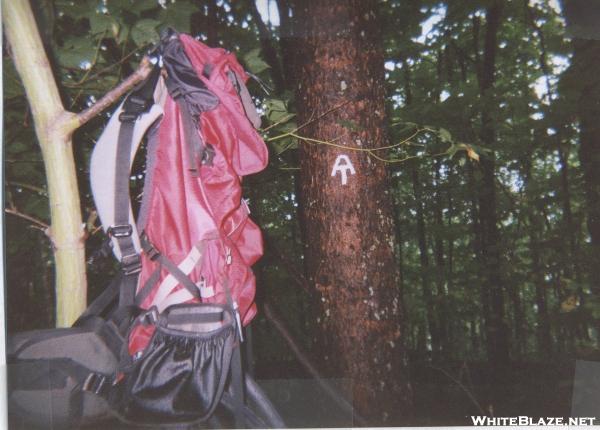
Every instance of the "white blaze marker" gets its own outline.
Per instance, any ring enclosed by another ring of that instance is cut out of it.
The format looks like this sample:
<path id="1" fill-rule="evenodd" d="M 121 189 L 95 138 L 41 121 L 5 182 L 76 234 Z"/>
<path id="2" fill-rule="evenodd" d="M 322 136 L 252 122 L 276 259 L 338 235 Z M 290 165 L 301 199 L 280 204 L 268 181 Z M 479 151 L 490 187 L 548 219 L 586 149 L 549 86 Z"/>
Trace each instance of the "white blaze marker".
<path id="1" fill-rule="evenodd" d="M 338 155 L 334 164 L 331 174 L 332 177 L 335 177 L 339 171 L 341 173 L 342 181 L 342 185 L 347 185 L 347 174 L 348 170 L 352 176 L 356 174 L 354 167 L 348 156 L 344 154 L 340 154 L 342 155 Z"/>

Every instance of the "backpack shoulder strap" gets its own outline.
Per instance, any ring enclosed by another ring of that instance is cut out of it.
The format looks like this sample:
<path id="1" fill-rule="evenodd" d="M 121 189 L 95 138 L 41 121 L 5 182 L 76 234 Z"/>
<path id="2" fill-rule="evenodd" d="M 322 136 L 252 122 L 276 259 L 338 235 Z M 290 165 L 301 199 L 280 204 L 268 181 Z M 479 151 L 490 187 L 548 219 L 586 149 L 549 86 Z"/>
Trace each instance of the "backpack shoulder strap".
<path id="1" fill-rule="evenodd" d="M 112 239 L 113 251 L 117 259 L 121 262 L 122 254 L 117 237 L 125 235 L 127 231 L 119 231 L 119 226 L 123 224 L 131 226 L 132 231 L 131 235 L 136 251 L 140 251 L 139 237 L 131 209 L 128 187 L 131 165 L 145 133 L 162 114 L 163 110 L 160 104 L 150 103 L 146 112 L 138 113 L 135 117 L 130 105 L 136 106 L 135 101 L 139 101 L 134 92 L 121 104 L 113 114 L 104 131 L 98 140 L 91 155 L 90 174 L 91 187 L 98 212 L 104 230 L 108 233 L 112 226 Z M 157 92 L 164 86 L 160 81 L 157 85 Z M 122 195 L 117 197 L 118 191 Z M 143 107 L 140 102 L 136 104 Z M 125 119 L 130 121 L 121 122 Z"/>
<path id="2" fill-rule="evenodd" d="M 131 206 L 129 187 L 129 178 L 134 157 L 147 131 L 162 115 L 163 109 L 155 100 L 161 98 L 164 86 L 160 77 L 160 67 L 155 67 L 148 78 L 130 94 L 113 114 L 107 126 L 96 144 L 91 157 L 90 176 L 91 186 L 98 213 L 104 229 L 111 239 L 115 256 L 121 263 L 124 275 L 131 280 L 132 288 L 122 288 L 120 303 L 126 305 L 132 303 L 135 286 L 140 268 L 140 241 Z"/>

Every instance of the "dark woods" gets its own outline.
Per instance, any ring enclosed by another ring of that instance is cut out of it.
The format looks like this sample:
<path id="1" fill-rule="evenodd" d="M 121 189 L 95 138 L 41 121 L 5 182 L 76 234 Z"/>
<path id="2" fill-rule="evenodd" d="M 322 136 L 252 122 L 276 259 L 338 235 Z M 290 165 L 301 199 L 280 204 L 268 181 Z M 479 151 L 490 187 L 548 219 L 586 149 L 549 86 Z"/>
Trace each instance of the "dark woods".
<path id="1" fill-rule="evenodd" d="M 350 379 L 355 410 L 371 424 L 469 424 L 468 415 L 569 416 L 575 359 L 599 360 L 600 312 L 600 36 L 593 24 L 599 13 L 595 1 L 516 0 L 512 1 L 318 1 L 276 0 L 240 1 L 142 0 L 88 1 L 45 0 L 32 3 L 67 107 L 78 112 L 133 71 L 164 25 L 194 34 L 208 44 L 232 50 L 263 83 L 250 80 L 250 90 L 264 113 L 262 131 L 272 157 L 268 169 L 243 183 L 253 216 L 265 233 L 266 254 L 256 266 L 259 311 L 247 350 L 249 369 L 260 379 L 314 377 L 311 366 L 324 378 Z M 10 60 L 10 48 L 4 45 L 4 123 L 7 292 L 7 317 L 9 332 L 53 326 L 54 286 L 51 245 L 44 232 L 49 222 L 43 167 L 23 91 Z M 87 233 L 88 275 L 92 299 L 101 291 L 115 268 L 99 251 L 103 239 L 95 214 L 87 177 L 88 155 L 107 118 L 106 114 L 91 121 L 73 136 Z M 142 192 L 144 160 L 139 158 L 131 183 L 135 196 Z"/>

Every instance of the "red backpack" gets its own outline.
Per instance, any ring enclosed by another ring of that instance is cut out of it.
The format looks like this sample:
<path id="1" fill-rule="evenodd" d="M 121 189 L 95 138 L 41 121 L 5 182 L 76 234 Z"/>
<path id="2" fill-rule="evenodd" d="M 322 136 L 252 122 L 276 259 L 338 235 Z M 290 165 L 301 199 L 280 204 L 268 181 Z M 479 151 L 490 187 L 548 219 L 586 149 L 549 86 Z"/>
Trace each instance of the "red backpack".
<path id="1" fill-rule="evenodd" d="M 66 427 L 112 415 L 129 424 L 146 426 L 205 422 L 212 419 L 219 405 L 233 413 L 236 426 L 284 426 L 282 421 L 253 381 L 242 376 L 241 356 L 242 328 L 255 317 L 255 279 L 250 267 L 263 254 L 261 231 L 249 218 L 249 210 L 241 194 L 241 177 L 265 169 L 269 153 L 256 129 L 260 122 L 245 84 L 248 77 L 234 55 L 221 48 L 209 48 L 189 36 L 168 31 L 153 54 L 156 63 L 149 77 L 131 93 L 112 115 L 91 156 L 91 185 L 98 213 L 121 267 L 121 275 L 88 307 L 73 328 L 21 334 L 11 339 L 8 348 L 13 378 L 9 392 L 9 405 L 24 421 L 64 423 Z M 129 186 L 134 156 L 145 140 L 147 153 L 143 195 L 137 221 L 133 214 Z M 245 401 L 245 391 L 262 412 L 262 422 Z M 47 378 L 58 381 L 59 391 L 48 391 Z"/>

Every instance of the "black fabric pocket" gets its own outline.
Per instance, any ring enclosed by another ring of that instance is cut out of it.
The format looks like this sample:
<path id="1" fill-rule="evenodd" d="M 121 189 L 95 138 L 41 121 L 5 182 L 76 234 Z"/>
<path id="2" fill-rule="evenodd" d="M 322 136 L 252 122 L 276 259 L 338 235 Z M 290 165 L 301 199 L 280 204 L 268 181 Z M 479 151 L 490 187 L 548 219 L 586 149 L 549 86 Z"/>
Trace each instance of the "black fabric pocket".
<path id="1" fill-rule="evenodd" d="M 154 334 L 142 356 L 135 360 L 125 376 L 123 398 L 124 413 L 128 418 L 147 422 L 164 419 L 180 421 L 203 420 L 208 419 L 220 401 L 228 375 L 235 338 L 235 322 L 232 314 L 227 308 L 217 305 L 195 304 L 172 306 L 165 310 L 158 320 Z"/>

